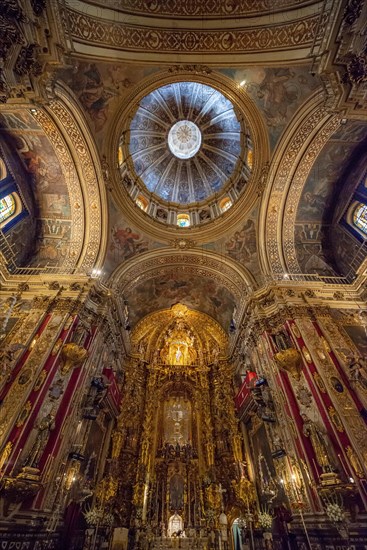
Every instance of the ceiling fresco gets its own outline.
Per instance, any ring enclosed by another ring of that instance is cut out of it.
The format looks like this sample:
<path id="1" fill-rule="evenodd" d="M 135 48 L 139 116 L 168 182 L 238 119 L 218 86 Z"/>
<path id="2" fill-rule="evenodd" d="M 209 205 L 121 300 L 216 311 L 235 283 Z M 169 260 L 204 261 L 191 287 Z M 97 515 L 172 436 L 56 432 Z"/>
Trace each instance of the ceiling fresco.
<path id="1" fill-rule="evenodd" d="M 111 198 L 109 204 L 110 227 L 107 253 L 104 264 L 104 275 L 110 274 L 123 262 L 143 253 L 155 249 L 170 246 L 171 242 L 166 241 L 162 243 L 153 240 L 146 234 L 137 228 L 123 217 Z M 219 240 L 202 245 L 203 250 L 212 251 L 222 256 L 227 256 L 244 266 L 253 276 L 260 285 L 262 278 L 257 249 L 257 226 L 258 206 L 251 211 L 248 217 L 242 219 L 240 224 L 236 228 L 225 235 Z M 173 240 L 174 235 L 171 230 L 170 236 Z"/>
<path id="2" fill-rule="evenodd" d="M 179 302 L 192 309 L 208 314 L 219 322 L 225 330 L 228 330 L 235 306 L 235 300 L 228 290 L 209 277 L 201 277 L 185 274 L 182 268 L 174 268 L 166 273 L 164 278 L 153 278 L 135 286 L 123 296 L 129 303 L 130 319 L 131 326 L 135 326 L 140 319 L 157 310 L 166 309 Z"/>
<path id="3" fill-rule="evenodd" d="M 70 203 L 67 186 L 59 161 L 53 148 L 43 131 L 34 118 L 28 111 L 18 110 L 11 113 L 4 112 L 0 116 L 0 134 L 6 141 L 10 149 L 16 152 L 26 171 L 29 175 L 31 189 L 35 202 L 35 214 L 37 228 L 34 255 L 31 261 L 32 266 L 61 265 L 68 254 L 68 243 L 71 233 L 71 218 Z M 20 226 L 17 231 L 21 230 Z"/>
<path id="4" fill-rule="evenodd" d="M 72 67 L 57 71 L 57 78 L 61 80 L 67 84 L 75 94 L 79 100 L 93 129 L 97 134 L 97 139 L 101 139 L 101 132 L 121 104 L 121 100 L 126 94 L 130 92 L 132 87 L 143 78 L 158 70 L 150 67 L 125 65 L 120 63 L 88 63 L 74 59 Z"/>
<path id="5" fill-rule="evenodd" d="M 126 260 L 152 249 L 159 247 L 163 245 L 152 240 L 145 234 L 139 230 L 132 224 L 128 220 L 124 219 L 111 198 L 109 204 L 109 217 L 110 223 L 109 238 L 106 257 L 104 263 L 104 274 L 112 273 L 116 267 Z"/>
<path id="6" fill-rule="evenodd" d="M 233 69 L 225 68 L 217 70 L 233 80 L 251 97 L 262 112 L 268 127 L 271 146 L 274 147 L 282 132 L 294 113 L 302 104 L 320 85 L 319 77 L 310 73 L 310 66 L 303 66 L 285 67 L 254 67 Z M 159 70 L 151 66 L 137 65 L 133 66 L 117 62 L 113 63 L 105 63 L 101 62 L 89 63 L 73 58 L 73 64 L 70 68 L 57 71 L 57 77 L 63 81 L 69 86 L 78 98 L 86 113 L 92 127 L 97 134 L 97 139 L 101 140 L 102 130 L 111 119 L 121 103 L 121 99 L 128 94 L 135 85 L 143 79 Z"/>
<path id="7" fill-rule="evenodd" d="M 130 125 L 130 151 L 136 175 L 140 177 L 147 191 L 152 193 L 165 200 L 185 205 L 207 199 L 222 189 L 232 175 L 238 163 L 241 150 L 241 127 L 231 103 L 223 94 L 211 87 L 197 82 L 178 82 L 158 88 L 142 99 Z"/>
<path id="8" fill-rule="evenodd" d="M 335 232 L 331 227 L 334 211 L 340 197 L 341 190 L 345 188 L 346 181 L 354 178 L 358 169 L 358 160 L 366 147 L 367 133 L 367 123 L 350 121 L 338 130 L 324 147 L 313 167 L 307 179 L 298 206 L 295 229 L 296 252 L 301 269 L 304 273 L 318 273 L 322 275 L 329 275 L 339 272 L 337 261 L 338 257 L 343 256 L 345 246 L 351 254 L 351 243 L 349 238 L 341 237 L 341 233 L 337 231 L 339 238 L 336 253 L 332 243 Z M 347 197 L 344 196 L 344 204 Z"/>
<path id="9" fill-rule="evenodd" d="M 262 278 L 258 254 L 257 229 L 258 207 L 255 207 L 248 216 L 242 218 L 240 223 L 237 227 L 215 243 L 208 244 L 204 247 L 215 251 L 221 255 L 226 255 L 235 260 L 246 268 L 251 273 L 258 284 L 260 284 Z"/>
<path id="10" fill-rule="evenodd" d="M 222 73 L 231 78 L 249 94 L 261 111 L 265 119 L 268 128 L 271 147 L 274 148 L 282 132 L 296 111 L 302 104 L 320 85 L 319 77 L 310 73 L 310 66 L 292 67 L 252 67 L 241 69 L 221 69 Z"/>

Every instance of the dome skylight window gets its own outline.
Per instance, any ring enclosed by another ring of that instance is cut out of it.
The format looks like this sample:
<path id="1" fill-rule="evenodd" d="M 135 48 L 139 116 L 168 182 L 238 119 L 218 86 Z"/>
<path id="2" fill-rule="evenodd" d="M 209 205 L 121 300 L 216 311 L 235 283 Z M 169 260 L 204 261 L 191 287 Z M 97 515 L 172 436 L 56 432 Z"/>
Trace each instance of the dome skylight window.
<path id="1" fill-rule="evenodd" d="M 191 158 L 199 151 L 201 144 L 201 132 L 196 124 L 188 120 L 182 120 L 175 123 L 171 128 L 168 135 L 168 143 L 170 151 L 179 159 L 187 159 Z"/>

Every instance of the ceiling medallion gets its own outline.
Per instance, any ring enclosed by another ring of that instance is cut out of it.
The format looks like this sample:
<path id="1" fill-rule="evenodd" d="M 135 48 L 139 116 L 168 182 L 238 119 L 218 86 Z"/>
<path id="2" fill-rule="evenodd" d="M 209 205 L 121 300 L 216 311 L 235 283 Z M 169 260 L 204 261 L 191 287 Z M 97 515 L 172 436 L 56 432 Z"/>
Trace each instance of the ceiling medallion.
<path id="1" fill-rule="evenodd" d="M 183 159 L 188 159 L 194 156 L 199 151 L 201 144 L 201 132 L 196 124 L 187 120 L 181 120 L 174 124 L 169 131 L 168 136 L 168 143 L 170 151 L 178 158 Z"/>
<path id="2" fill-rule="evenodd" d="M 171 241 L 171 245 L 176 248 L 182 249 L 182 250 L 191 248 L 195 247 L 196 243 L 196 242 L 190 239 L 178 238 Z"/>

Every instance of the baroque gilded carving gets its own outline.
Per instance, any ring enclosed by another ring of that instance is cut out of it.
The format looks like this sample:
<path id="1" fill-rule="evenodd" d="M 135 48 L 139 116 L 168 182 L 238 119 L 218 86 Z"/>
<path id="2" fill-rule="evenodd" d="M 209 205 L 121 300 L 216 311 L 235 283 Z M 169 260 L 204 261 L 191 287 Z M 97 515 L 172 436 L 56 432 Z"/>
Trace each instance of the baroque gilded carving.
<path id="1" fill-rule="evenodd" d="M 2 404 L 2 414 L 0 422 L 0 437 L 4 437 L 14 421 L 19 416 L 22 409 L 27 401 L 27 397 L 37 378 L 42 369 L 43 365 L 51 350 L 53 344 L 61 329 L 61 324 L 62 316 L 54 314 L 51 317 L 46 327 L 38 338 L 34 340 L 34 344 L 31 348 L 31 351 L 21 369 L 17 374 L 15 379 Z M 33 316 L 39 320 L 40 314 L 36 312 L 28 317 L 29 322 Z M 33 332 L 35 328 L 33 323 L 29 329 Z"/>
<path id="2" fill-rule="evenodd" d="M 321 26 L 319 15 L 312 15 L 304 18 L 301 25 L 299 20 L 280 24 L 269 27 L 265 37 L 262 28 L 226 30 L 186 30 L 176 29 L 172 31 L 162 28 L 149 29 L 141 26 L 138 33 L 136 27 L 129 26 L 126 22 L 122 25 L 113 21 L 108 21 L 95 18 L 86 13 L 81 13 L 69 7 L 66 11 L 70 31 L 74 40 L 87 41 L 92 44 L 102 44 L 124 50 L 169 52 L 178 51 L 176 44 L 179 44 L 179 51 L 192 53 L 197 52 L 214 52 L 233 53 L 257 50 L 270 50 L 310 44 L 315 33 L 322 34 L 326 19 L 321 20 Z"/>
<path id="3" fill-rule="evenodd" d="M 63 363 L 61 369 L 61 375 L 66 376 L 72 368 L 77 366 L 81 364 L 86 358 L 88 354 L 86 349 L 74 343 L 69 343 L 64 345 L 62 349 L 61 354 L 63 358 Z"/>
<path id="4" fill-rule="evenodd" d="M 346 431 L 355 446 L 355 452 L 360 453 L 363 461 L 367 455 L 367 445 L 365 435 L 365 424 L 349 392 L 334 392 L 333 380 L 337 374 L 335 367 L 328 353 L 323 359 L 315 350 L 320 346 L 320 338 L 316 332 L 312 322 L 308 320 L 297 319 L 297 323 L 302 333 L 311 353 L 314 363 L 319 366 L 318 371 L 319 380 L 333 401 L 333 406 L 330 406 L 328 411 L 331 419 L 337 431 L 341 433 Z"/>
<path id="5" fill-rule="evenodd" d="M 290 348 L 278 352 L 273 356 L 279 366 L 293 376 L 296 380 L 300 380 L 300 378 L 302 367 L 302 358 L 300 352 L 294 348 Z"/>
<path id="6" fill-rule="evenodd" d="M 166 4 L 153 3 L 148 0 L 107 0 L 102 4 L 126 13 L 139 14 L 149 14 L 156 16 L 188 17 L 192 18 L 199 17 L 200 19 L 209 15 L 212 17 L 237 17 L 246 16 L 250 14 L 263 13 L 271 9 L 267 0 L 243 0 L 239 3 L 235 2 L 223 2 L 220 0 L 202 0 L 199 6 L 195 0 L 187 0 L 184 4 L 179 0 L 174 0 Z M 300 7 L 301 2 L 294 0 L 277 0 L 277 6 L 284 8 Z"/>

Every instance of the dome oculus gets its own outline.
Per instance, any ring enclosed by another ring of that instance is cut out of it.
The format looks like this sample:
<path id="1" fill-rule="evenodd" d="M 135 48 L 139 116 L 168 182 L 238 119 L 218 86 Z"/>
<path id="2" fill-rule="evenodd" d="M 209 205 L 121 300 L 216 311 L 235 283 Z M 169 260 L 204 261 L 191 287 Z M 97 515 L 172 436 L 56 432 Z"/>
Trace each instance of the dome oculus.
<path id="1" fill-rule="evenodd" d="M 178 158 L 183 159 L 188 159 L 194 156 L 199 151 L 201 143 L 201 132 L 196 124 L 187 120 L 182 120 L 173 125 L 168 134 L 168 143 L 170 151 Z"/>

